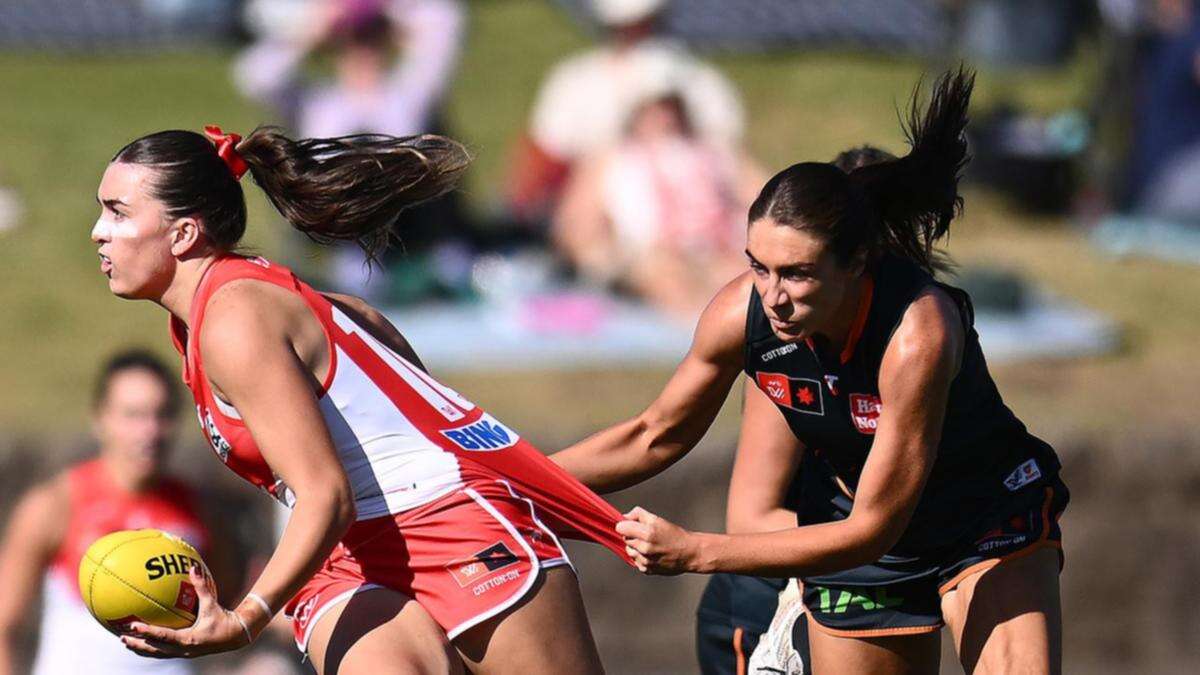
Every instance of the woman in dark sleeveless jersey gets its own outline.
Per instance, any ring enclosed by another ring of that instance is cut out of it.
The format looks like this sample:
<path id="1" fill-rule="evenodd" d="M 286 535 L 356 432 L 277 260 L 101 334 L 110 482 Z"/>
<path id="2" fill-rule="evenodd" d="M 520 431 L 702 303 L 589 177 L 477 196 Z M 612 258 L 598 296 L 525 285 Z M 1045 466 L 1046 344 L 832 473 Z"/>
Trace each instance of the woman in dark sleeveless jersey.
<path id="1" fill-rule="evenodd" d="M 746 672 L 761 640 L 772 626 L 777 626 L 795 613 L 789 606 L 780 607 L 781 594 L 789 582 L 785 578 L 716 573 L 710 577 L 697 609 L 696 650 L 702 675 L 733 675 Z M 795 509 L 802 485 L 799 472 L 793 475 L 787 494 L 770 494 L 771 482 L 752 466 L 735 459 L 726 511 L 727 532 L 751 532 L 790 527 L 796 519 Z M 862 166 L 895 159 L 894 155 L 874 146 L 862 145 L 839 153 L 830 163 L 847 173 Z M 778 636 L 790 645 L 792 654 L 784 652 L 782 658 L 772 649 L 771 662 L 776 665 L 786 659 L 803 664 L 809 662 L 805 624 L 803 620 L 791 636 Z M 738 458 L 753 455 L 752 449 L 739 449 Z"/>
<path id="2" fill-rule="evenodd" d="M 948 624 L 967 672 L 1059 672 L 1061 659 L 1060 550 L 1057 520 L 1068 498 L 1054 450 L 1028 432 L 1002 401 L 986 368 L 966 293 L 934 280 L 942 261 L 933 250 L 961 204 L 956 185 L 967 156 L 963 132 L 974 78 L 962 71 L 939 78 L 924 114 L 914 103 L 907 127 L 912 150 L 903 157 L 844 172 L 827 163 L 799 163 L 772 177 L 750 209 L 747 252 L 751 269 L 721 290 L 701 316 L 692 348 L 658 399 L 644 412 L 553 457 L 595 490 L 621 489 L 650 477 L 680 458 L 703 436 L 739 373 L 747 374 L 739 462 L 744 473 L 757 473 L 762 499 L 783 499 L 802 455 L 806 458 L 798 502 L 799 527 L 725 535 L 690 532 L 638 507 L 618 526 L 641 569 L 658 574 L 727 572 L 803 579 L 813 670 L 821 672 L 938 672 L 940 626 Z"/>

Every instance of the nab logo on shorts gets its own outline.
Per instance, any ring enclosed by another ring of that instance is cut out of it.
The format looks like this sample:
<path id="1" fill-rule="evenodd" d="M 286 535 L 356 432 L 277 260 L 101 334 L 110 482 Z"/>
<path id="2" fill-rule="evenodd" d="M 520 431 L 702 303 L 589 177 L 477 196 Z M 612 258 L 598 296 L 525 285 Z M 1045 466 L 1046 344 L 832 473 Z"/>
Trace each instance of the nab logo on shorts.
<path id="1" fill-rule="evenodd" d="M 818 381 L 805 378 L 791 378 L 783 374 L 758 372 L 756 376 L 756 381 L 760 389 L 776 404 L 803 413 L 818 415 L 824 415 L 822 387 Z"/>
<path id="2" fill-rule="evenodd" d="M 882 406 L 879 397 L 868 394 L 849 394 L 849 402 L 851 417 L 856 429 L 861 433 L 871 435 L 875 434 Z"/>
<path id="3" fill-rule="evenodd" d="M 517 563 L 519 559 L 507 546 L 504 542 L 499 542 L 466 558 L 453 561 L 447 564 L 446 567 L 461 587 L 465 588 L 486 575 Z"/>
<path id="4" fill-rule="evenodd" d="M 441 431 L 441 433 L 461 448 L 466 450 L 479 451 L 494 451 L 510 447 L 520 440 L 518 434 L 484 412 L 480 419 L 475 422 L 450 430 Z"/>

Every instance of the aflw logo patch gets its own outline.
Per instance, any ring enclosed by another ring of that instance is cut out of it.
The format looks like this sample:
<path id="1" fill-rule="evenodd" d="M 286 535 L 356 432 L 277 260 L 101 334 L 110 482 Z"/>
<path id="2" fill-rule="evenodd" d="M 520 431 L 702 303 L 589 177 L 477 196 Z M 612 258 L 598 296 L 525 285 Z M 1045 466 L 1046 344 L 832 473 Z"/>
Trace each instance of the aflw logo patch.
<path id="1" fill-rule="evenodd" d="M 454 429 L 441 431 L 442 434 L 462 449 L 477 451 L 494 451 L 510 447 L 520 440 L 518 434 L 489 415 L 484 413 L 480 419 L 475 422 Z"/>
<path id="2" fill-rule="evenodd" d="M 821 385 L 817 380 L 802 378 L 790 378 L 783 374 L 758 372 L 756 376 L 756 382 L 760 389 L 776 404 L 803 413 L 818 415 L 824 415 L 823 397 Z"/>

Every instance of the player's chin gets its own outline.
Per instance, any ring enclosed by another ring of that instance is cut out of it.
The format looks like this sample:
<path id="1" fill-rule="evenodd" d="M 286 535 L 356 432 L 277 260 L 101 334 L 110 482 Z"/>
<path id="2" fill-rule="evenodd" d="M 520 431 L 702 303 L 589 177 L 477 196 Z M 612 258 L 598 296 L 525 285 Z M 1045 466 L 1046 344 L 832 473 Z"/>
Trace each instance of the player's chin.
<path id="1" fill-rule="evenodd" d="M 798 342 L 803 340 L 807 336 L 807 332 L 801 326 L 792 324 L 782 325 L 772 322 L 771 328 L 773 333 L 782 341 L 786 343 Z"/>
<path id="2" fill-rule="evenodd" d="M 111 276 L 108 279 L 108 286 L 111 293 L 116 296 L 122 298 L 131 299 L 132 297 L 130 292 L 120 280 Z"/>
<path id="3" fill-rule="evenodd" d="M 115 296 L 123 299 L 138 300 L 147 297 L 139 287 L 129 284 L 123 280 L 115 277 L 109 279 L 108 284 L 111 293 Z"/>

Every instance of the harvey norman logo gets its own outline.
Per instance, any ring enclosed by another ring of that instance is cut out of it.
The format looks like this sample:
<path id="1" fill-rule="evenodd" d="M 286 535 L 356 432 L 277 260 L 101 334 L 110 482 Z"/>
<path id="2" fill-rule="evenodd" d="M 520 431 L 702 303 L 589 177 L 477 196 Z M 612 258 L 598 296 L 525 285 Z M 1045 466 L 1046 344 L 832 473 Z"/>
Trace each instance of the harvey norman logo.
<path id="1" fill-rule="evenodd" d="M 498 421 L 487 413 L 483 413 L 477 421 L 453 429 L 440 431 L 442 434 L 462 449 L 476 451 L 493 451 L 511 447 L 520 440 L 518 434 Z"/>

